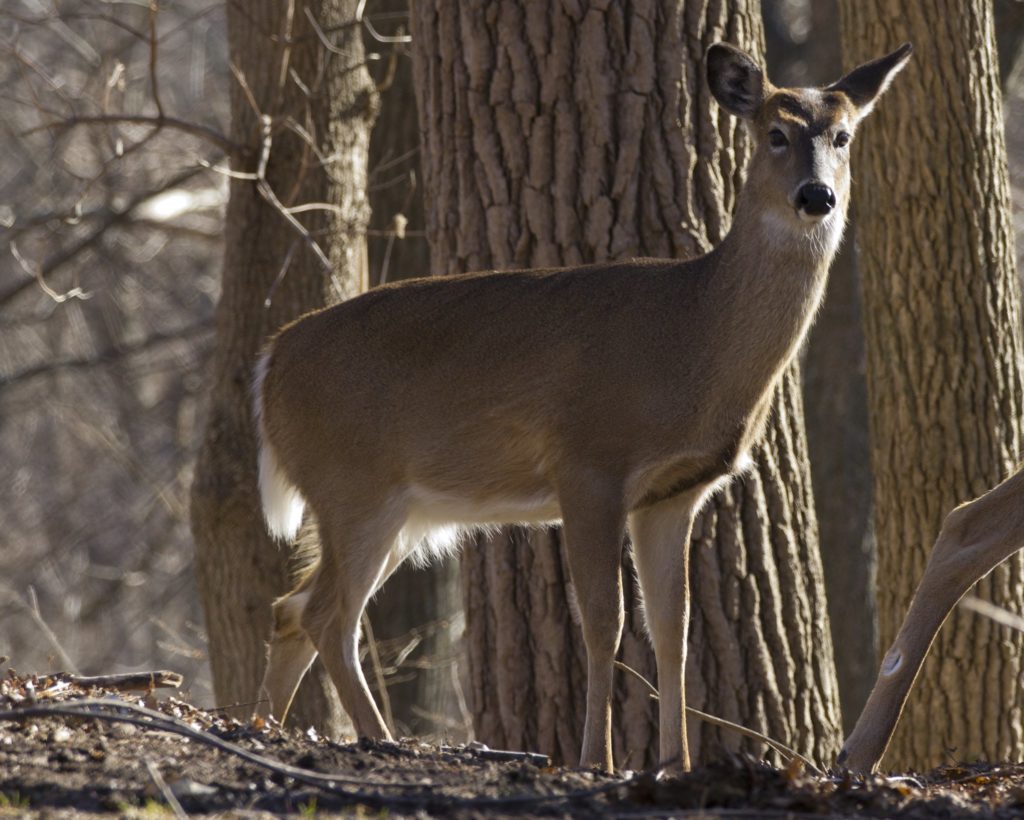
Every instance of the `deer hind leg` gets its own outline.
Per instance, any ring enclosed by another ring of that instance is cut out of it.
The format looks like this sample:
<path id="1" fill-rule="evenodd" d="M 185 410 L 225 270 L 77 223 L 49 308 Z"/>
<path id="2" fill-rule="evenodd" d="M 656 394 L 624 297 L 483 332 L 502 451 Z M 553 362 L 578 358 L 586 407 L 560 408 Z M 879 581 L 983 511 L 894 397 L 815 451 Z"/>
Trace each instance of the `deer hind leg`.
<path id="1" fill-rule="evenodd" d="M 611 712 L 614 659 L 619 645 L 624 619 L 621 568 L 624 515 L 619 509 L 620 500 L 596 494 L 585 501 L 562 499 L 567 558 L 579 608 L 588 661 L 587 706 L 580 765 L 613 771 L 611 735 Z"/>
<path id="2" fill-rule="evenodd" d="M 645 618 L 656 656 L 659 698 L 659 751 L 661 764 L 671 769 L 687 771 L 690 767 L 686 730 L 684 677 L 689 613 L 688 564 L 689 541 L 693 515 L 694 497 L 683 496 L 634 512 L 630 518 L 630 531 L 638 577 L 644 604 Z"/>
<path id="3" fill-rule="evenodd" d="M 295 693 L 302 678 L 316 657 L 316 649 L 301 623 L 302 614 L 310 594 L 310 587 L 314 580 L 319 566 L 301 581 L 294 590 L 276 601 L 273 606 L 274 628 L 270 644 L 266 671 L 261 687 L 261 698 L 255 713 L 261 717 L 275 716 L 283 723 L 288 713 Z"/>
<path id="4" fill-rule="evenodd" d="M 382 509 L 371 515 L 336 524 L 321 522 L 322 559 L 301 616 L 301 625 L 318 651 L 359 737 L 392 738 L 370 693 L 359 660 L 359 643 L 361 616 L 370 597 L 397 563 L 392 556 L 405 517 L 392 510 Z"/>

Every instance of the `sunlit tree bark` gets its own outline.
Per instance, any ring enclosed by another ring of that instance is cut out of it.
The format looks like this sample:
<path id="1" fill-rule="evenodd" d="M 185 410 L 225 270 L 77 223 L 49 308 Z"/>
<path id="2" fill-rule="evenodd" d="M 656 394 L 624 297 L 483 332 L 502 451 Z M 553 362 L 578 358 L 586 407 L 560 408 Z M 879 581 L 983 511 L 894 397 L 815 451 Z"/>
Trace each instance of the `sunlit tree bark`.
<path id="1" fill-rule="evenodd" d="M 709 44 L 725 39 L 758 54 L 763 52 L 760 4 L 747 0 L 713 3 L 691 0 L 533 5 L 517 0 L 463 3 L 427 0 L 413 7 L 414 41 L 433 270 L 446 273 L 493 268 L 567 265 L 640 255 L 687 257 L 706 251 L 724 236 L 751 146 L 742 125 L 717 110 L 704 83 L 702 57 Z M 838 706 L 803 428 L 799 378 L 794 369 L 783 380 L 766 440 L 757 450 L 755 471 L 718 497 L 696 524 L 692 549 L 694 610 L 687 702 L 786 740 L 807 753 L 825 758 L 838 749 Z M 564 762 L 579 756 L 585 699 L 583 643 L 567 602 L 570 587 L 558 530 L 526 532 L 512 528 L 466 551 L 463 561 L 472 708 L 478 738 L 494 746 L 539 749 Z M 648 690 L 630 676 L 620 675 L 615 713 L 615 754 L 619 766 L 640 767 L 655 759 L 656 719 Z M 622 659 L 653 681 L 655 671 L 631 582 Z M 703 760 L 729 749 L 762 749 L 732 734 L 690 721 L 691 754 Z"/>

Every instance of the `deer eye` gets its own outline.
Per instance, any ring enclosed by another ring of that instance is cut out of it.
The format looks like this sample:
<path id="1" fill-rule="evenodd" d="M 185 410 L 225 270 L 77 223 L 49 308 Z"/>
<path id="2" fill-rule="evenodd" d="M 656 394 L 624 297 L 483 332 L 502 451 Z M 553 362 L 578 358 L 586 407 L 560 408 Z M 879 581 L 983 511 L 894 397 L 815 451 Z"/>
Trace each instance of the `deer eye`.
<path id="1" fill-rule="evenodd" d="M 834 142 L 835 147 L 840 148 L 845 147 L 850 141 L 851 137 L 849 133 L 841 130 L 835 137 Z"/>
<path id="2" fill-rule="evenodd" d="M 774 128 L 769 131 L 768 137 L 770 146 L 774 148 L 781 148 L 788 145 L 789 141 L 782 129 Z"/>

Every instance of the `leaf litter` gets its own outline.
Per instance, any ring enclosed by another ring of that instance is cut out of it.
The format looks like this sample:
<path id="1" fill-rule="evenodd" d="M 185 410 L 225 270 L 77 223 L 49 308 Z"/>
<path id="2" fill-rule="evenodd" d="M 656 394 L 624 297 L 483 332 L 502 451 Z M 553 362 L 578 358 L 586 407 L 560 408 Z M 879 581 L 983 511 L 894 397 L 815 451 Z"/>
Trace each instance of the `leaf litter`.
<path id="1" fill-rule="evenodd" d="M 343 744 L 260 720 L 244 722 L 160 694 L 152 685 L 137 694 L 67 675 L 27 676 L 10 671 L 0 682 L 0 817 L 42 812 L 54 817 L 228 813 L 253 817 L 295 814 L 386 814 L 399 817 L 602 816 L 795 818 L 799 817 L 1018 818 L 1024 814 L 1024 765 L 1013 763 L 968 763 L 894 777 L 811 773 L 798 763 L 780 769 L 748 756 L 731 756 L 678 777 L 641 773 L 610 774 L 546 764 L 544 756 L 508 756 L 477 744 L 437 747 L 410 739 L 392 743 L 361 740 Z"/>

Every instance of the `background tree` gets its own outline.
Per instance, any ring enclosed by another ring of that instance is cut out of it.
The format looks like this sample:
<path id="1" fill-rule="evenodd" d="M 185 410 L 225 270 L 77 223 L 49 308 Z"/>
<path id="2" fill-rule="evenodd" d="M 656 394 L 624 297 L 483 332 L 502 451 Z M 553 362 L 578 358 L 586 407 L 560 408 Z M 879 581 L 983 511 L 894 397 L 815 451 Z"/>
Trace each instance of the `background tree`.
<path id="1" fill-rule="evenodd" d="M 612 2 L 595 9 L 574 3 L 535 8 L 519 1 L 465 4 L 436 0 L 413 6 L 414 42 L 433 271 L 437 272 L 570 264 L 641 255 L 688 257 L 708 250 L 724 236 L 751 147 L 741 124 L 716 109 L 704 84 L 702 59 L 708 45 L 724 38 L 759 55 L 763 50 L 759 3 Z M 766 441 L 756 452 L 756 470 L 718 497 L 696 524 L 692 548 L 694 610 L 688 683 L 689 703 L 786 739 L 804 752 L 827 759 L 837 749 L 838 709 L 804 438 L 798 373 L 793 369 L 784 379 Z M 557 530 L 532 533 L 512 529 L 467 551 L 463 560 L 472 713 L 479 739 L 498 746 L 535 748 L 571 762 L 579 754 L 585 687 L 582 642 L 566 601 L 569 585 Z M 648 692 L 630 676 L 619 676 L 615 719 L 616 755 L 622 766 L 642 766 L 654 758 L 625 758 L 625 749 L 649 748 L 657 733 Z M 623 661 L 653 680 L 654 668 L 633 595 L 628 595 Z M 736 737 L 690 721 L 691 751 L 699 760 L 746 745 Z"/>
<path id="2" fill-rule="evenodd" d="M 265 661 L 265 643 L 270 634 L 270 602 L 288 588 L 289 551 L 270 541 L 262 522 L 255 473 L 255 441 L 249 399 L 252 365 L 268 334 L 287 321 L 327 301 L 353 295 L 364 288 L 367 276 L 364 237 L 368 209 L 365 195 L 368 139 L 376 108 L 376 92 L 364 64 L 361 28 L 356 22 L 357 0 L 311 0 L 289 4 L 265 0 L 254 3 L 228 3 L 229 55 L 237 77 L 231 91 L 231 140 L 240 147 L 231 158 L 233 171 L 226 217 L 222 291 L 216 314 L 217 346 L 213 362 L 211 407 L 192 492 L 192 525 L 196 543 L 198 580 L 205 610 L 215 691 L 219 704 L 241 704 L 239 712 L 250 713 L 257 695 Z M 341 729 L 342 714 L 333 689 L 321 673 L 307 676 L 295 707 L 296 721 L 336 733 Z"/>
<path id="3" fill-rule="evenodd" d="M 450 561 L 419 568 L 408 564 L 398 569 L 367 609 L 386 686 L 386 697 L 377 697 L 382 708 L 388 711 L 399 735 L 464 734 L 468 729 L 458 707 L 458 648 L 462 625 L 458 562 Z M 364 37 L 367 49 L 379 51 L 383 59 L 369 64 L 381 95 L 380 111 L 370 139 L 368 197 L 372 212 L 367 239 L 370 283 L 376 285 L 393 280 L 430 275 L 429 250 L 425 235 L 417 114 L 408 35 L 408 0 L 369 0 L 366 13 L 374 20 Z M 366 676 L 372 688 L 381 686 L 375 675 Z"/>
<path id="4" fill-rule="evenodd" d="M 914 59 L 854 150 L 859 182 L 854 191 L 863 287 L 876 526 L 879 556 L 879 611 L 882 648 L 887 647 L 901 621 L 943 517 L 955 505 L 980 494 L 1005 476 L 1021 451 L 1024 404 L 1019 286 L 1016 275 L 992 4 L 988 1 L 966 4 L 937 0 L 909 3 L 845 0 L 841 2 L 844 59 L 853 62 L 909 39 L 916 46 Z M 955 613 L 943 629 L 922 672 L 885 763 L 892 767 L 930 767 L 950 757 L 1001 759 L 1018 754 L 1021 732 L 1023 638 L 973 614 Z M 1019 555 L 978 584 L 978 594 L 1019 611 L 1024 602 L 1024 566 Z"/>
<path id="5" fill-rule="evenodd" d="M 196 702 L 210 703 L 202 620 L 198 619 L 187 506 L 195 439 L 206 400 L 201 374 L 213 348 L 214 258 L 219 254 L 223 179 L 199 165 L 220 163 L 229 144 L 221 126 L 227 117 L 227 64 L 221 19 L 199 0 L 183 0 L 156 14 L 144 5 L 124 6 L 111 16 L 109 3 L 85 0 L 70 5 L 13 0 L 0 4 L 0 83 L 5 113 L 0 128 L 0 395 L 0 460 L 6 467 L 0 492 L 0 651 L 16 668 L 43 671 L 64 668 L 96 673 L 126 668 L 171 667 L 185 674 Z M 163 65 L 188 66 L 188 71 L 161 72 Z"/>
<path id="6" fill-rule="evenodd" d="M 843 244 L 833 262 L 825 299 L 803 353 L 804 404 L 810 464 L 844 730 L 852 729 L 872 687 L 877 669 L 876 556 L 871 518 L 871 484 L 865 370 L 865 349 L 854 238 L 856 225 L 849 219 Z M 762 6 L 765 20 L 768 70 L 776 82 L 788 85 L 820 85 L 841 76 L 844 67 L 839 52 L 839 12 L 836 0 L 793 2 L 789 0 L 764 0 Z M 859 169 L 853 167 L 855 185 Z"/>

